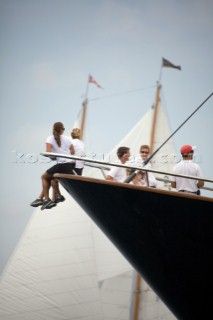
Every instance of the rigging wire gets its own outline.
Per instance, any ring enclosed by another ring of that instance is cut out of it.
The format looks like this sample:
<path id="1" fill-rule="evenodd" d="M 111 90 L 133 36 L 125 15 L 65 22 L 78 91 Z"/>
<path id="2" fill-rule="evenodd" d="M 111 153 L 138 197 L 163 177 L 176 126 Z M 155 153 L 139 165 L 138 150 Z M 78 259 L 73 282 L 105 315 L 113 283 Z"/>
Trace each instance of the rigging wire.
<path id="1" fill-rule="evenodd" d="M 147 164 L 154 156 L 168 141 L 169 139 L 170 141 L 171 137 L 173 137 L 176 132 L 180 130 L 179 129 L 196 113 L 209 99 L 210 99 L 213 94 L 213 91 L 196 109 L 191 113 L 177 129 L 162 143 L 159 148 L 150 155 L 151 156 L 147 158 L 144 162 L 144 164 Z"/>
<path id="2" fill-rule="evenodd" d="M 141 88 L 136 89 L 132 90 L 125 91 L 116 93 L 109 95 L 107 95 L 102 97 L 92 98 L 88 100 L 93 101 L 94 101 L 106 99 L 111 98 L 117 96 L 133 93 L 140 91 L 143 91 L 144 90 L 156 88 L 156 85 L 152 85 L 152 86 Z"/>
<path id="3" fill-rule="evenodd" d="M 155 155 L 174 135 L 195 113 L 210 99 L 213 94 L 213 92 L 195 109 L 190 115 L 189 115 L 175 131 L 158 147 L 160 148 L 158 148 L 144 161 L 143 165 L 145 166 Z M 136 173 L 137 172 L 133 172 L 125 181 L 127 183 L 131 182 L 134 177 L 135 177 Z"/>

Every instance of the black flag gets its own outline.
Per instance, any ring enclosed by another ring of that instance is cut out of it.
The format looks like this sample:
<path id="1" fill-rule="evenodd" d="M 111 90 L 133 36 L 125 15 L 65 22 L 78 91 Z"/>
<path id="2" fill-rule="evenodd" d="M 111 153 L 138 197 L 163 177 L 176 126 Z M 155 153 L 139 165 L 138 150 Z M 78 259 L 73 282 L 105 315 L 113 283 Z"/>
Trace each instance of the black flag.
<path id="1" fill-rule="evenodd" d="M 181 70 L 181 66 L 177 65 L 175 65 L 169 61 L 163 58 L 162 59 L 162 66 L 165 67 L 169 67 L 174 68 L 180 70 Z"/>

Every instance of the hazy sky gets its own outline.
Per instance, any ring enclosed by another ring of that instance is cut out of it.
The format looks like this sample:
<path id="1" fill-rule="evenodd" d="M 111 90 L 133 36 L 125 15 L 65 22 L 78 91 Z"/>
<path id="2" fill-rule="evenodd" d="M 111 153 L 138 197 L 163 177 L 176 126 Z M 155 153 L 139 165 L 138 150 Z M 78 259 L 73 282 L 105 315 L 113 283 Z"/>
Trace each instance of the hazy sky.
<path id="1" fill-rule="evenodd" d="M 40 175 L 51 165 L 46 163 L 38 155 L 45 150 L 45 138 L 52 133 L 52 124 L 57 121 L 63 121 L 68 136 L 80 110 L 83 97 L 85 93 L 89 72 L 105 89 L 99 89 L 94 85 L 89 86 L 89 104 L 86 131 L 87 155 L 105 153 L 112 149 L 154 103 L 155 88 L 156 82 L 159 78 L 162 56 L 183 68 L 181 71 L 163 67 L 162 74 L 163 95 L 170 121 L 172 132 L 213 92 L 213 4 L 212 0 L 83 0 L 0 0 L 0 69 L 1 173 L 0 247 L 0 272 L 4 267 L 33 212 L 29 204 L 38 196 L 41 186 Z M 196 145 L 204 177 L 213 178 L 212 160 L 213 156 L 212 142 L 213 132 L 213 99 L 212 97 L 174 137 L 177 150 L 185 143 Z"/>

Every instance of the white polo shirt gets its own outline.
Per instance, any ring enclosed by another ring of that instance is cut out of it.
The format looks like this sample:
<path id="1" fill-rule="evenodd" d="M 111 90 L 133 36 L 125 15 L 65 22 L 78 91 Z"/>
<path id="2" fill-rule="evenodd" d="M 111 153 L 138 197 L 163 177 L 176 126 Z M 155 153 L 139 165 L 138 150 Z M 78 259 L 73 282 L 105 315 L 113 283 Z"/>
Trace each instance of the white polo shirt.
<path id="1" fill-rule="evenodd" d="M 72 143 L 74 147 L 74 155 L 79 157 L 83 157 L 85 156 L 84 147 L 84 143 L 79 139 L 74 139 L 73 138 Z M 76 160 L 75 163 L 75 167 L 78 168 L 83 168 L 84 166 L 84 161 L 78 160 Z"/>
<path id="2" fill-rule="evenodd" d="M 110 176 L 113 178 L 113 181 L 124 182 L 124 181 L 127 177 L 127 173 L 126 168 L 116 167 L 112 167 L 108 174 Z M 121 164 L 122 164 L 120 160 L 118 163 Z"/>
<path id="3" fill-rule="evenodd" d="M 72 142 L 72 141 L 70 138 L 70 137 L 64 135 L 60 135 L 61 142 L 61 146 L 59 147 L 56 141 L 54 135 L 50 136 L 46 139 L 46 143 L 51 144 L 53 153 L 57 153 L 71 155 L 70 153 L 70 149 Z M 56 160 L 57 163 L 61 163 L 72 162 L 72 160 L 71 159 L 61 158 L 57 157 Z"/>
<path id="4" fill-rule="evenodd" d="M 202 173 L 200 168 L 198 164 L 192 162 L 194 161 L 191 160 L 183 160 L 174 166 L 173 171 L 173 172 L 177 174 L 181 174 L 191 176 L 202 177 Z M 178 177 L 176 177 L 172 176 L 172 181 L 176 182 L 176 188 L 178 191 L 183 190 L 192 192 L 196 192 L 198 189 L 197 184 L 197 180 Z"/>

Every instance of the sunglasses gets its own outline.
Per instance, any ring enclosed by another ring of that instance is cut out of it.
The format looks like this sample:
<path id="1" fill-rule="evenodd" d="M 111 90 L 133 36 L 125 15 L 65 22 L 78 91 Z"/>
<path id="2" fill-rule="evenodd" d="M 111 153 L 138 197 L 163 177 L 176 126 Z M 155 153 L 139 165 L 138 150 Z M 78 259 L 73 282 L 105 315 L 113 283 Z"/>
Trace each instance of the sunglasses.
<path id="1" fill-rule="evenodd" d="M 145 151 L 141 151 L 141 153 L 149 154 L 149 152 Z"/>

